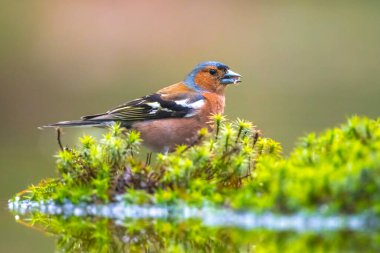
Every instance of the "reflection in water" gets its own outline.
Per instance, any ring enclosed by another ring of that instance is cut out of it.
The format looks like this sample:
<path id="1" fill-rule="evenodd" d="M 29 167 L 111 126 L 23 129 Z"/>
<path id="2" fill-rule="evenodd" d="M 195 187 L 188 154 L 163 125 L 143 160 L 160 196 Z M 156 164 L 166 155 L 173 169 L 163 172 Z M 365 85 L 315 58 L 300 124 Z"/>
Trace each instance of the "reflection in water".
<path id="1" fill-rule="evenodd" d="M 130 206 L 119 203 L 108 205 L 79 205 L 75 206 L 70 203 L 60 206 L 50 203 L 18 201 L 9 203 L 10 208 L 19 222 L 32 228 L 53 234 L 57 239 L 57 249 L 66 252 L 214 252 L 311 252 L 352 251 L 359 250 L 366 252 L 380 252 L 380 235 L 376 230 L 378 224 L 368 217 L 363 216 L 347 217 L 332 217 L 299 215 L 291 216 L 276 216 L 271 214 L 257 215 L 250 213 L 238 213 L 220 209 L 179 207 L 174 208 Z"/>

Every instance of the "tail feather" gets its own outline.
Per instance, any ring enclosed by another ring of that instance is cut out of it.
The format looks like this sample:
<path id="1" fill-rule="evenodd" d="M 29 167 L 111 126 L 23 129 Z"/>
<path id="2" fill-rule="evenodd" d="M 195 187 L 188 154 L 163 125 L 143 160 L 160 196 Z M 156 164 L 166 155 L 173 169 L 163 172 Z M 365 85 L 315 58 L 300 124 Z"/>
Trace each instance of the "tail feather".
<path id="1" fill-rule="evenodd" d="M 76 120 L 72 121 L 63 121 L 51 124 L 45 125 L 38 128 L 40 129 L 54 127 L 85 127 L 98 126 L 96 127 L 103 126 L 108 126 L 112 124 L 113 124 L 113 122 L 97 121 Z"/>

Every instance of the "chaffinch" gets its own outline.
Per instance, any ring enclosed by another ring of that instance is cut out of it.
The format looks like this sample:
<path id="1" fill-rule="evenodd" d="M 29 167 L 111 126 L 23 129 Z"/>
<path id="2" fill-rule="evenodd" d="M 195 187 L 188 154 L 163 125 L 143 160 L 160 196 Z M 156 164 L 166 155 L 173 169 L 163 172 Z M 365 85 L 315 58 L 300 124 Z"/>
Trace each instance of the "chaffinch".
<path id="1" fill-rule="evenodd" d="M 44 127 L 52 127 L 91 126 L 104 127 L 109 126 L 116 122 L 120 122 L 121 126 L 130 129 L 134 129 L 140 132 L 143 143 L 147 148 L 157 152 L 169 152 L 174 150 L 176 146 L 182 144 L 191 145 L 197 137 L 198 131 L 202 128 L 207 127 L 211 130 L 210 116 L 213 114 L 220 114 L 224 112 L 225 102 L 224 89 L 229 84 L 235 84 L 240 82 L 241 75 L 232 71 L 228 66 L 222 63 L 213 61 L 208 61 L 199 64 L 186 76 L 185 80 L 161 89 L 153 94 L 142 97 L 123 104 L 104 113 L 86 116 L 82 116 L 81 120 L 69 121 L 61 121 Z"/>

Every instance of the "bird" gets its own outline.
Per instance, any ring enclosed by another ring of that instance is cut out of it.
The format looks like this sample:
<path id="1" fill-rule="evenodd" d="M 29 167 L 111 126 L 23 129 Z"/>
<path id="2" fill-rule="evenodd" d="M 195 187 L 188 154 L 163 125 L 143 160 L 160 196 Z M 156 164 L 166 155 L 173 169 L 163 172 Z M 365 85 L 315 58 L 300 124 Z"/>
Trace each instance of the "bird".
<path id="1" fill-rule="evenodd" d="M 225 103 L 225 88 L 231 84 L 236 84 L 241 82 L 241 75 L 233 71 L 226 65 L 220 62 L 214 61 L 206 61 L 199 64 L 186 76 L 184 80 L 161 89 L 152 94 L 141 97 L 122 104 L 104 113 L 84 116 L 79 120 L 67 121 L 63 121 L 43 126 L 43 128 L 48 127 L 76 127 L 83 126 L 108 127 L 118 122 L 124 128 L 138 131 L 142 140 L 142 144 L 153 152 L 165 153 L 174 151 L 178 145 L 191 145 L 198 136 L 198 131 L 203 128 L 212 129 L 211 115 L 224 113 Z"/>

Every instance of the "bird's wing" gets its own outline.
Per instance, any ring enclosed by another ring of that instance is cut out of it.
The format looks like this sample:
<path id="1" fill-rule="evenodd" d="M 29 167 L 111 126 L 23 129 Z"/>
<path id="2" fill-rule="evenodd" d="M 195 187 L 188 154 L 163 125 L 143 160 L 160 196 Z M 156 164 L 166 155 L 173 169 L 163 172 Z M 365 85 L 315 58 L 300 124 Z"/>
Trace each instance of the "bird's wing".
<path id="1" fill-rule="evenodd" d="M 136 99 L 121 105 L 103 114 L 91 115 L 82 117 L 82 121 L 116 121 L 131 122 L 156 119 L 171 118 L 191 117 L 195 115 L 203 105 L 205 102 L 204 98 L 201 94 L 193 92 L 180 92 L 171 94 L 157 93 Z"/>

